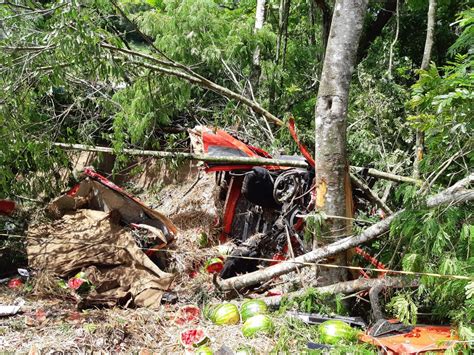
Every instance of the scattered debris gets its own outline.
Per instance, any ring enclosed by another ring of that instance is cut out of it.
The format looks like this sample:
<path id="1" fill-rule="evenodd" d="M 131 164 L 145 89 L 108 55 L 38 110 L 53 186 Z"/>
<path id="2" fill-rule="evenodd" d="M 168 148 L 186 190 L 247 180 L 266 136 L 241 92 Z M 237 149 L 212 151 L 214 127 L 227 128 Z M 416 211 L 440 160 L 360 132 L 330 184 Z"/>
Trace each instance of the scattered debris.
<path id="1" fill-rule="evenodd" d="M 23 281 L 19 278 L 13 278 L 9 280 L 7 286 L 11 289 L 20 288 L 24 286 Z"/>
<path id="2" fill-rule="evenodd" d="M 8 316 L 17 314 L 20 311 L 21 307 L 24 304 L 20 304 L 16 305 L 0 305 L 0 317 Z"/>
<path id="3" fill-rule="evenodd" d="M 325 322 L 331 320 L 336 320 L 341 321 L 346 323 L 351 327 L 355 326 L 364 329 L 368 328 L 366 322 L 360 317 L 354 317 L 342 316 L 338 315 L 328 316 L 320 314 L 312 313 L 308 313 L 293 311 L 287 313 L 290 317 L 295 317 L 301 320 L 305 323 L 311 325 L 317 325 Z"/>
<path id="4" fill-rule="evenodd" d="M 146 206 L 97 173 L 87 168 L 84 180 L 66 194 L 53 201 L 47 209 L 59 219 L 49 224 L 44 224 L 30 227 L 28 231 L 28 244 L 27 248 L 29 265 L 34 269 L 49 272 L 62 277 L 67 278 L 80 272 L 81 277 L 76 277 L 67 282 L 72 289 L 76 289 L 85 284 L 93 285 L 89 293 L 80 299 L 81 306 L 126 304 L 132 302 L 138 306 L 159 307 L 163 292 L 169 289 L 174 276 L 163 271 L 153 262 L 146 255 L 137 245 L 129 229 L 121 225 L 135 223 L 150 226 L 160 231 L 169 243 L 174 239 L 177 229 L 170 220 L 160 213 Z"/>
<path id="5" fill-rule="evenodd" d="M 182 307 L 178 310 L 174 319 L 174 323 L 181 326 L 185 325 L 194 324 L 198 324 L 200 318 L 201 312 L 199 308 L 193 305 L 187 305 Z"/>
<path id="6" fill-rule="evenodd" d="M 207 342 L 209 341 L 209 339 L 206 334 L 203 328 L 193 328 L 191 329 L 185 330 L 180 333 L 180 343 L 182 344 L 184 348 L 189 349 L 196 348 L 201 346 Z"/>
<path id="7" fill-rule="evenodd" d="M 361 341 L 375 345 L 385 350 L 385 351 L 389 350 L 395 353 L 402 354 L 417 354 L 421 352 L 438 351 L 449 350 L 447 349 L 453 348 L 459 339 L 458 336 L 453 334 L 453 329 L 448 326 L 415 326 L 399 334 L 391 335 L 383 335 L 380 337 L 376 337 L 364 334 L 359 337 Z"/>

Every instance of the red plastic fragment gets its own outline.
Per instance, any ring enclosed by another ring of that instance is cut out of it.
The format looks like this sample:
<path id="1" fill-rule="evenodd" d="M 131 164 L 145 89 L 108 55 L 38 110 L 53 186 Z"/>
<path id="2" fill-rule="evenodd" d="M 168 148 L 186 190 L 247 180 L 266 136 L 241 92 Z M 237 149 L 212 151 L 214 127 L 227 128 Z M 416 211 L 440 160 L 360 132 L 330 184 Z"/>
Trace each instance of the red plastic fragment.
<path id="1" fill-rule="evenodd" d="M 15 202 L 10 200 L 2 200 L 4 199 L 0 200 L 0 214 L 10 215 L 14 210 L 16 206 Z"/>
<path id="2" fill-rule="evenodd" d="M 279 253 L 275 253 L 272 258 L 273 261 L 270 262 L 270 266 L 271 264 L 272 266 L 278 264 L 282 261 L 286 260 L 286 258 L 283 254 L 278 252 Z"/>

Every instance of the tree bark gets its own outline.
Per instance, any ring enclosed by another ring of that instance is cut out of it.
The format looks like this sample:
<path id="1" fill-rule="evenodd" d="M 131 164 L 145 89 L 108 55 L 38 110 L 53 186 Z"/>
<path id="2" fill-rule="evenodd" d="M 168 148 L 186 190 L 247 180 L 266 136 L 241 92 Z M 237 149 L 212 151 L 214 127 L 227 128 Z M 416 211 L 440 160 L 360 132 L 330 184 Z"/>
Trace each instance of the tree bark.
<path id="1" fill-rule="evenodd" d="M 257 95 L 259 84 L 260 77 L 261 73 L 260 56 L 260 49 L 258 45 L 254 51 L 252 60 L 253 64 L 252 72 L 250 78 L 250 82 L 252 86 L 253 94 Z M 257 0 L 256 13 L 255 19 L 254 34 L 255 34 L 264 27 L 265 16 L 266 0 Z"/>
<path id="2" fill-rule="evenodd" d="M 277 67 L 280 65 L 284 66 L 285 57 L 287 44 L 287 37 L 288 23 L 290 8 L 290 0 L 280 0 L 279 11 L 279 15 L 278 34 L 276 46 L 275 67 Z M 272 81 L 270 85 L 269 96 L 269 107 L 271 112 L 276 112 L 276 98 L 279 93 L 279 86 L 276 80 L 275 75 L 272 75 Z"/>
<path id="3" fill-rule="evenodd" d="M 284 59 L 287 43 L 287 39 L 288 23 L 290 7 L 290 0 L 280 0 L 279 15 L 279 31 L 277 40 L 276 55 L 275 62 L 276 60 L 277 66 L 280 62 L 280 59 L 284 64 Z"/>
<path id="4" fill-rule="evenodd" d="M 309 36 L 309 44 L 313 47 L 316 43 L 315 29 L 316 21 L 316 5 L 314 0 L 309 0 L 307 1 L 308 5 L 308 15 L 310 28 L 311 28 Z"/>
<path id="5" fill-rule="evenodd" d="M 367 290 L 377 285 L 383 285 L 386 287 L 404 287 L 412 284 L 404 282 L 401 278 L 393 277 L 384 277 L 386 278 L 374 279 L 359 279 L 337 283 L 331 285 L 313 288 L 320 294 L 350 294 L 362 291 Z M 290 299 L 301 296 L 308 290 L 303 289 L 298 291 L 292 292 L 283 296 L 277 296 L 265 297 L 261 299 L 270 307 L 274 307 L 279 306 L 283 298 L 284 297 Z"/>
<path id="6" fill-rule="evenodd" d="M 367 6 L 367 0 L 338 0 L 335 4 L 330 33 L 319 89 L 315 117 L 316 132 L 315 136 L 316 146 L 315 158 L 316 166 L 316 208 L 328 215 L 346 217 L 346 198 L 347 194 L 345 181 L 348 173 L 348 166 L 346 146 L 346 122 L 349 87 L 355 61 L 359 39 L 362 30 L 364 18 Z M 338 235 L 345 235 L 347 230 L 347 221 L 342 219 L 330 219 L 327 228 L 336 239 Z"/>
<path id="7" fill-rule="evenodd" d="M 342 252 L 361 244 L 375 239 L 388 232 L 392 221 L 405 210 L 402 210 L 369 227 L 357 236 L 349 237 L 342 239 L 291 260 L 251 273 L 224 280 L 219 283 L 219 288 L 223 291 L 238 290 L 258 284 L 287 273 L 295 271 L 298 268 L 306 267 L 328 257 Z M 432 208 L 447 204 L 457 204 L 474 200 L 474 190 L 465 188 L 474 182 L 474 172 L 472 174 L 436 195 L 429 197 L 426 201 L 426 207 Z"/>
<path id="8" fill-rule="evenodd" d="M 421 66 L 421 70 L 424 70 L 428 69 L 431 57 L 431 53 L 434 39 L 434 34 L 436 15 L 436 7 L 437 5 L 436 0 L 429 0 L 429 7 L 427 17 L 427 31 L 422 62 Z M 419 167 L 424 155 L 424 132 L 418 129 L 417 129 L 416 133 L 415 148 L 415 155 L 413 169 L 413 177 L 418 179 L 420 176 L 420 172 Z"/>

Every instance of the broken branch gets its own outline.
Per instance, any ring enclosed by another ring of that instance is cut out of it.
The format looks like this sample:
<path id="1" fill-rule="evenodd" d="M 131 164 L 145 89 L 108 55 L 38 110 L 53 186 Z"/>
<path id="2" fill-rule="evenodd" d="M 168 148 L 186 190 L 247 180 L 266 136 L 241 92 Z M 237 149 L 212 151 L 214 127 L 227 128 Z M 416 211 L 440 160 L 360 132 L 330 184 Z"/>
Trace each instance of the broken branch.
<path id="1" fill-rule="evenodd" d="M 134 156 L 151 156 L 157 158 L 179 158 L 191 160 L 196 160 L 208 162 L 236 163 L 254 165 L 278 165 L 288 167 L 308 168 L 308 164 L 302 160 L 292 160 L 278 159 L 258 158 L 236 157 L 230 157 L 222 156 L 216 157 L 203 154 L 199 154 L 180 152 L 150 151 L 152 150 L 131 149 L 125 148 L 121 152 Z M 90 146 L 81 144 L 59 143 L 53 143 L 53 145 L 62 148 L 72 150 L 96 152 L 101 152 L 113 154 L 117 153 L 112 148 L 99 146 Z M 367 174 L 376 177 L 393 181 L 402 182 L 406 182 L 418 184 L 422 181 L 411 178 L 383 172 L 375 169 L 368 169 Z M 356 171 L 362 171 L 362 167 L 351 166 Z"/>
<path id="2" fill-rule="evenodd" d="M 122 152 L 133 156 L 150 156 L 158 158 L 178 158 L 190 160 L 197 160 L 212 163 L 235 163 L 240 164 L 261 166 L 262 165 L 277 165 L 287 167 L 296 167 L 305 168 L 308 166 L 306 162 L 301 160 L 268 159 L 268 158 L 237 157 L 231 156 L 213 156 L 206 154 L 202 154 L 179 152 L 156 151 L 133 149 L 123 149 Z M 53 143 L 53 145 L 59 147 L 67 149 L 83 151 L 108 153 L 113 154 L 117 153 L 112 148 L 96 146 L 90 146 L 79 144 L 57 143 Z"/>
<path id="3" fill-rule="evenodd" d="M 375 204 L 380 208 L 386 213 L 388 214 L 392 214 L 393 212 L 385 203 L 383 200 L 378 197 L 376 193 L 369 188 L 370 187 L 353 174 L 350 174 L 352 183 L 357 187 L 363 191 L 369 200 L 371 202 Z"/>
<path id="4" fill-rule="evenodd" d="M 349 294 L 362 291 L 367 290 L 377 285 L 383 285 L 386 287 L 404 287 L 408 285 L 408 283 L 404 282 L 402 278 L 392 277 L 384 277 L 386 278 L 359 279 L 337 283 L 331 285 L 313 288 L 320 294 L 336 294 L 340 293 L 345 294 Z M 290 299 L 301 296 L 308 290 L 303 289 L 294 292 L 288 293 L 283 296 L 274 296 L 262 298 L 263 301 L 269 306 L 278 306 L 284 297 Z"/>
<path id="5" fill-rule="evenodd" d="M 196 73 L 190 68 L 183 65 L 177 62 L 159 59 L 153 56 L 127 49 L 116 47 L 106 43 L 100 43 L 101 47 L 113 51 L 149 60 L 160 65 L 160 66 L 148 64 L 148 63 L 137 61 L 131 61 L 132 64 L 168 75 L 174 76 L 185 80 L 191 83 L 210 90 L 225 97 L 238 101 L 249 107 L 255 112 L 262 115 L 262 116 L 280 126 L 284 125 L 283 121 L 278 118 L 262 107 L 256 102 L 248 98 L 222 86 L 217 84 L 210 80 Z M 166 67 L 170 67 L 178 69 L 178 70 L 171 69 Z"/>
<path id="6" fill-rule="evenodd" d="M 367 174 L 371 176 L 376 177 L 387 180 L 398 182 L 405 182 L 413 184 L 421 185 L 422 184 L 422 180 L 409 177 L 402 176 L 377 170 L 377 169 L 370 168 L 367 170 Z M 363 170 L 364 168 L 362 167 L 352 166 L 350 167 L 353 172 L 359 172 Z"/>
<path id="7" fill-rule="evenodd" d="M 360 235 L 345 238 L 307 253 L 296 258 L 290 262 L 284 262 L 261 270 L 220 281 L 219 288 L 223 291 L 238 290 L 258 284 L 290 272 L 295 271 L 297 267 L 306 267 L 310 263 L 315 263 L 323 259 L 337 254 L 359 245 L 377 238 L 388 232 L 391 222 L 404 211 L 404 209 L 396 213 L 364 230 Z M 474 173 L 461 180 L 451 187 L 426 200 L 426 206 L 431 208 L 446 204 L 455 204 L 474 200 L 474 191 L 464 188 L 474 181 Z"/>

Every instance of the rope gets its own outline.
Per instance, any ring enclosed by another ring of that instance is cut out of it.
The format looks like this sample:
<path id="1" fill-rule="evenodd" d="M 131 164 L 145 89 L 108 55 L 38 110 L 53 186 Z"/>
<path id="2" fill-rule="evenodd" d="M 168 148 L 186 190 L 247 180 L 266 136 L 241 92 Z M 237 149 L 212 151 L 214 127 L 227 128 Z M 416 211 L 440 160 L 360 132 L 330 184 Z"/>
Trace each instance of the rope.
<path id="1" fill-rule="evenodd" d="M 338 265 L 321 263 L 319 262 L 303 262 L 289 259 L 291 260 L 283 260 L 278 262 L 285 263 L 290 263 L 307 266 L 334 268 L 363 271 L 378 272 L 388 274 L 394 274 L 416 276 L 427 276 L 448 279 L 461 280 L 474 281 L 474 276 L 457 275 L 422 272 L 396 270 L 381 268 L 371 268 L 355 266 Z M 106 243 L 91 243 L 80 241 L 77 242 L 73 241 L 68 241 L 68 244 L 87 245 L 100 245 L 112 247 L 120 249 L 126 249 L 129 247 Z M 149 251 L 158 251 L 179 254 L 195 254 L 190 251 L 180 251 L 171 249 L 149 248 L 142 248 L 137 246 L 138 249 Z M 239 256 L 226 255 L 227 258 L 241 259 L 270 262 L 275 262 L 274 259 L 259 257 Z M 51 244 L 56 244 L 60 245 L 64 243 L 49 241 L 47 237 L 41 237 L 37 238 L 18 235 L 6 234 L 0 234 L 0 236 L 6 236 L 14 238 L 23 238 L 37 240 L 44 240 Z"/>

